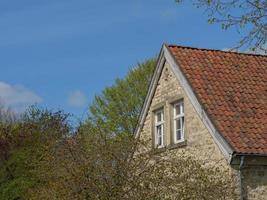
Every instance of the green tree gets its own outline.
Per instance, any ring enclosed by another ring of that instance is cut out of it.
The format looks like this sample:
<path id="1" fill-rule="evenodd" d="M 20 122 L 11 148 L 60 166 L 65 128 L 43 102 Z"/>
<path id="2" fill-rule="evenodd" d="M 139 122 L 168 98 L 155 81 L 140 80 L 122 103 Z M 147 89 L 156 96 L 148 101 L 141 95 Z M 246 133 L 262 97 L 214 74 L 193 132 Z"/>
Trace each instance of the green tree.
<path id="1" fill-rule="evenodd" d="M 67 120 L 68 116 L 60 111 L 56 112 L 49 111 L 45 109 L 41 110 L 32 106 L 22 118 L 21 120 L 14 123 L 2 123 L 0 126 L 0 143 L 2 152 L 0 155 L 0 199 L 6 200 L 21 199 L 28 199 L 28 190 L 38 185 L 42 185 L 39 172 L 42 167 L 41 162 L 53 148 L 58 141 L 70 134 L 70 127 Z"/>
<path id="2" fill-rule="evenodd" d="M 143 103 L 146 96 L 148 87 L 156 64 L 156 59 L 152 59 L 145 62 L 130 70 L 127 76 L 123 79 L 117 79 L 114 85 L 105 89 L 104 90 L 101 95 L 95 97 L 93 104 L 89 107 L 89 116 L 87 120 L 87 124 L 91 124 L 93 127 L 97 127 L 103 129 L 107 133 L 112 134 L 116 133 L 117 134 L 123 133 L 129 134 L 133 134 L 136 127 L 138 121 L 138 117 L 142 108 Z"/>
<path id="3" fill-rule="evenodd" d="M 219 166 L 205 167 L 198 160 L 188 157 L 184 157 L 182 153 L 178 155 L 170 151 L 160 154 L 147 148 L 147 141 L 142 143 L 124 135 L 119 135 L 109 138 L 105 137 L 105 133 L 101 133 L 102 129 L 91 129 L 87 127 L 83 127 L 75 137 L 69 138 L 64 141 L 57 150 L 56 156 L 49 156 L 43 163 L 46 167 L 44 172 L 39 172 L 48 179 L 45 186 L 35 187 L 31 192 L 31 199 L 55 199 L 66 200 L 70 199 L 85 200 L 121 200 L 126 199 L 130 200 L 163 199 L 172 199 L 211 200 L 215 199 L 219 200 L 234 199 L 236 198 L 234 183 L 230 176 L 225 176 L 226 171 L 222 170 Z"/>
<path id="4" fill-rule="evenodd" d="M 219 168 L 212 166 L 212 168 L 202 166 L 200 162 L 192 158 L 173 155 L 171 151 L 160 154 L 148 148 L 150 141 L 137 141 L 132 137 L 147 91 L 150 80 L 155 67 L 155 60 L 150 60 L 131 70 L 125 79 L 120 79 L 111 87 L 105 89 L 102 95 L 96 97 L 94 104 L 90 108 L 90 114 L 88 119 L 73 133 L 68 119 L 69 115 L 60 112 L 53 112 L 45 109 L 31 108 L 17 123 L 2 123 L 0 127 L 0 145 L 4 144 L 5 153 L 0 155 L 0 199 L 10 200 L 21 199 L 57 199 L 61 200 L 74 199 L 112 200 L 123 199 L 137 200 L 150 199 L 234 199 L 235 190 L 232 184 L 232 179 Z"/>
<path id="5" fill-rule="evenodd" d="M 58 144 L 56 150 L 52 151 L 50 156 L 46 156 L 42 164 L 43 168 L 39 173 L 46 179 L 45 184 L 39 187 L 35 187 L 31 189 L 32 199 L 94 199 L 98 200 L 127 199 L 137 200 L 146 199 L 187 199 L 234 199 L 235 194 L 232 180 L 229 176 L 225 176 L 225 172 L 216 167 L 203 167 L 200 162 L 191 158 L 174 155 L 170 152 L 159 154 L 148 148 L 150 141 L 136 141 L 132 135 L 137 125 L 138 119 L 156 63 L 154 59 L 141 64 L 131 70 L 125 79 L 118 79 L 113 86 L 105 89 L 101 95 L 96 97 L 94 102 L 90 109 L 90 114 L 86 122 L 79 128 L 74 136 L 66 139 Z"/>
<path id="6" fill-rule="evenodd" d="M 0 123 L 13 123 L 17 121 L 18 119 L 18 117 L 12 109 L 8 108 L 7 109 L 5 105 L 0 103 Z"/>
<path id="7" fill-rule="evenodd" d="M 210 23 L 220 23 L 223 29 L 228 29 L 234 27 L 242 34 L 241 39 L 235 48 L 237 49 L 243 47 L 250 47 L 250 49 L 254 51 L 256 50 L 261 52 L 266 53 L 267 49 L 266 43 L 267 43 L 267 0 L 224 0 L 226 1 L 218 0 L 192 0 L 193 3 L 198 7 L 204 8 L 208 14 Z M 183 0 L 175 0 L 179 3 L 183 2 Z"/>

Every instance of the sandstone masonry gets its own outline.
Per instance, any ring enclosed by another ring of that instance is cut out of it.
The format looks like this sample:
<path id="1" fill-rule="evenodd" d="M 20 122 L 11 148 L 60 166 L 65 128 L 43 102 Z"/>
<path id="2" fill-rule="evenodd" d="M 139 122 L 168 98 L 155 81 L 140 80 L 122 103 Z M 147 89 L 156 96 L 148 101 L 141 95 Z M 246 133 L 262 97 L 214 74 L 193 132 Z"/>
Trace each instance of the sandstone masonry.
<path id="1" fill-rule="evenodd" d="M 154 111 L 160 108 L 164 108 L 165 118 L 164 132 L 165 134 L 164 142 L 165 140 L 166 151 L 171 151 L 177 154 L 185 153 L 198 159 L 203 162 L 204 165 L 218 165 L 230 173 L 238 178 L 238 166 L 234 167 L 230 166 L 210 134 L 208 130 L 203 123 L 194 108 L 181 85 L 175 76 L 169 64 L 165 62 L 160 78 L 157 84 L 157 87 L 148 112 L 146 115 L 145 121 L 141 131 L 140 138 L 143 139 L 148 139 L 152 140 Z M 245 166 L 242 174 L 244 186 L 243 186 L 248 200 L 267 200 L 267 166 Z M 174 101 L 181 100 L 182 98 L 184 102 L 185 124 L 185 143 L 181 146 L 174 146 L 171 141 L 172 125 L 172 121 L 170 118 L 172 110 L 172 105 Z M 237 182 L 237 189 L 239 187 Z M 152 147 L 152 141 L 151 143 L 151 149 Z"/>

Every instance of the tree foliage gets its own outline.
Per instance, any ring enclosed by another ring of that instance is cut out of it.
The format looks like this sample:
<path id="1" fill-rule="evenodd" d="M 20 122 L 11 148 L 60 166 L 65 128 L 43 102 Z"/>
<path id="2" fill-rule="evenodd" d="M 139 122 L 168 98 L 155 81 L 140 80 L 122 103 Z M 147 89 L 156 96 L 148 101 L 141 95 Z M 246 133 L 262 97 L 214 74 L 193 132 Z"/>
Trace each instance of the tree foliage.
<path id="1" fill-rule="evenodd" d="M 0 123 L 13 123 L 18 120 L 18 116 L 14 113 L 15 112 L 11 110 L 13 109 L 7 108 L 2 104 L 0 104 Z"/>
<path id="2" fill-rule="evenodd" d="M 249 47 L 254 51 L 256 50 L 261 51 L 266 53 L 267 33 L 267 0 L 193 0 L 194 4 L 205 9 L 208 14 L 210 23 L 220 23 L 223 29 L 228 29 L 232 27 L 237 28 L 238 32 L 242 33 L 241 39 L 238 45 L 234 48 Z M 180 3 L 184 0 L 175 0 Z"/>
<path id="3" fill-rule="evenodd" d="M 65 138 L 70 132 L 70 128 L 67 121 L 68 116 L 60 111 L 56 112 L 49 111 L 45 109 L 43 110 L 33 107 L 31 107 L 20 120 L 14 123 L 0 123 L 0 147 L 1 151 L 0 156 L 0 199 L 10 200 L 17 199 L 29 199 L 27 195 L 30 188 L 36 187 L 36 185 L 42 185 L 39 178 L 38 172 L 42 167 L 40 164 L 42 160 L 47 154 L 48 150 L 52 149 L 56 142 L 64 136 Z"/>
<path id="4" fill-rule="evenodd" d="M 136 127 L 138 121 L 138 117 L 140 113 L 154 69 L 156 64 L 156 59 L 152 59 L 145 62 L 130 70 L 130 71 L 124 79 L 117 79 L 114 85 L 105 89 L 104 90 L 101 95 L 95 97 L 93 104 L 90 107 L 90 111 L 87 123 L 90 123 L 92 126 L 100 128 L 106 131 L 107 133 L 112 134 L 117 133 L 115 134 L 123 133 L 132 134 Z"/>
<path id="5" fill-rule="evenodd" d="M 170 152 L 160 154 L 147 148 L 146 142 L 136 141 L 132 138 L 121 134 L 111 138 L 106 136 L 102 131 L 83 127 L 75 137 L 66 139 L 59 149 L 44 161 L 45 169 L 42 173 L 44 178 L 51 180 L 46 182 L 46 186 L 36 187 L 31 191 L 31 199 L 51 199 L 112 200 L 128 199 L 133 200 L 158 199 L 193 199 L 191 200 L 235 199 L 235 191 L 232 180 L 230 176 L 225 176 L 225 171 L 215 166 L 209 167 L 202 166 L 201 162 L 189 157 L 182 157 L 183 154 L 175 155 Z M 54 163 L 52 165 L 47 163 Z"/>
<path id="6" fill-rule="evenodd" d="M 170 151 L 162 153 L 149 149 L 148 141 L 138 141 L 132 136 L 143 104 L 155 65 L 155 60 L 150 60 L 131 70 L 125 79 L 118 79 L 114 85 L 104 90 L 103 94 L 96 97 L 94 104 L 90 108 L 90 117 L 73 133 L 69 120 L 69 115 L 60 111 L 54 112 L 44 109 L 30 108 L 20 120 L 13 123 L 0 122 L 0 199 L 8 200 L 23 199 L 32 199 L 67 200 L 72 199 L 91 200 L 114 200 L 127 199 L 131 200 L 154 199 L 191 199 L 195 200 L 224 199 L 235 199 L 235 189 L 231 176 L 227 176 L 222 168 L 203 166 L 201 162 L 191 157 L 183 157 L 184 154 L 175 155 Z"/>

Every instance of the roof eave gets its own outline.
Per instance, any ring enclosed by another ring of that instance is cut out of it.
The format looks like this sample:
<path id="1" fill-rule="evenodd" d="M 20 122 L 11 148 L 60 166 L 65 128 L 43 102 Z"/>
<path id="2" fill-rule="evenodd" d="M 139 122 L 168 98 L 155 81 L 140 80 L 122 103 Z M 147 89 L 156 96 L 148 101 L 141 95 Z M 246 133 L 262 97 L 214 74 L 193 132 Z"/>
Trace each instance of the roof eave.
<path id="1" fill-rule="evenodd" d="M 241 161 L 242 156 L 243 158 L 246 166 L 267 166 L 267 154 L 261 154 L 249 153 L 251 154 L 245 153 L 234 153 L 231 160 L 230 164 L 233 166 L 239 166 Z"/>

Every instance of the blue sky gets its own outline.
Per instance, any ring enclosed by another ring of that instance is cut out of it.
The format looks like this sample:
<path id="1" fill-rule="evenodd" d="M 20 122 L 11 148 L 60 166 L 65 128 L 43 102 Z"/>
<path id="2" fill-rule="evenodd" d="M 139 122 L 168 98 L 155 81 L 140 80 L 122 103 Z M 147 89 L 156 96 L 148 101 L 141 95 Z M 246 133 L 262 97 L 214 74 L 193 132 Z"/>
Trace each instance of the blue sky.
<path id="1" fill-rule="evenodd" d="M 172 43 L 197 47 L 223 49 L 231 47 L 238 41 L 238 34 L 234 31 L 222 31 L 220 25 L 211 25 L 207 23 L 207 17 L 202 9 L 198 9 L 189 3 L 177 5 L 174 0 L 101 0 L 15 0 L 0 0 L 0 101 L 7 105 L 21 111 L 28 105 L 35 103 L 53 109 L 62 109 L 73 114 L 80 119 L 84 118 L 89 104 L 96 94 L 100 94 L 101 90 L 113 83 L 115 79 L 125 76 L 128 70 L 139 62 L 157 55 L 163 43 Z"/>

